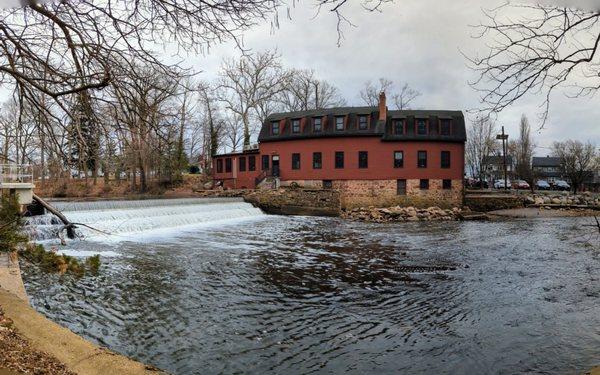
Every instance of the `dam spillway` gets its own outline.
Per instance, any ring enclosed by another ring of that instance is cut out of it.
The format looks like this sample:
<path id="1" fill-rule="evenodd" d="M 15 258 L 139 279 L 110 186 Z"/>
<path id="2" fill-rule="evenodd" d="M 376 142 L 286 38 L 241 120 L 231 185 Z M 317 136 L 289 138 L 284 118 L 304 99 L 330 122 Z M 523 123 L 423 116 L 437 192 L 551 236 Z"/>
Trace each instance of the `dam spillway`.
<path id="1" fill-rule="evenodd" d="M 52 202 L 53 206 L 62 212 L 72 223 L 79 223 L 77 230 L 78 234 L 84 238 L 97 239 L 107 238 L 116 239 L 134 239 L 139 235 L 187 229 L 197 226 L 215 224 L 223 224 L 237 220 L 258 218 L 265 215 L 257 208 L 239 198 L 182 198 L 176 199 L 117 200 L 82 202 Z M 33 240 L 40 241 L 58 238 L 59 233 L 63 226 L 56 216 L 49 214 L 26 218 L 26 231 Z"/>

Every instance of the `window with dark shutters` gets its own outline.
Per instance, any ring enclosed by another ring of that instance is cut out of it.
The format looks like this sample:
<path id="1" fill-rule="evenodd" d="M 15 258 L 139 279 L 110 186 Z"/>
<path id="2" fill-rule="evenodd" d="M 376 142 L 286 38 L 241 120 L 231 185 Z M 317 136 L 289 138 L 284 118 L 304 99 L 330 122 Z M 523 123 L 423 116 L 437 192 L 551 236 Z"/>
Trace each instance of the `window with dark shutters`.
<path id="1" fill-rule="evenodd" d="M 299 119 L 296 119 L 292 120 L 292 133 L 300 133 L 300 121 Z"/>
<path id="2" fill-rule="evenodd" d="M 358 118 L 358 126 L 359 130 L 367 130 L 368 128 L 368 117 L 364 115 L 360 115 Z"/>
<path id="3" fill-rule="evenodd" d="M 271 134 L 274 135 L 279 135 L 280 131 L 280 122 L 278 121 L 273 121 L 271 124 Z"/>
<path id="4" fill-rule="evenodd" d="M 335 154 L 335 168 L 338 169 L 343 169 L 344 167 L 344 152 L 338 151 L 336 151 Z"/>
<path id="5" fill-rule="evenodd" d="M 427 166 L 427 152 L 425 151 L 418 151 L 417 160 L 417 167 L 420 168 L 426 168 Z"/>
<path id="6" fill-rule="evenodd" d="M 441 151 L 441 168 L 450 168 L 450 151 Z"/>
<path id="7" fill-rule="evenodd" d="M 444 119 L 440 120 L 440 134 L 443 135 L 451 135 L 452 131 L 452 120 L 450 119 Z"/>
<path id="8" fill-rule="evenodd" d="M 394 168 L 402 168 L 403 166 L 403 159 L 404 161 L 403 155 L 403 151 L 394 151 Z"/>
<path id="9" fill-rule="evenodd" d="M 358 167 L 362 169 L 364 169 L 368 168 L 368 152 L 366 151 L 359 151 L 358 156 L 359 160 L 359 164 Z"/>
<path id="10" fill-rule="evenodd" d="M 239 157 L 239 171 L 242 172 L 246 171 L 246 158 L 244 157 Z"/>
<path id="11" fill-rule="evenodd" d="M 268 170 L 269 168 L 270 163 L 269 160 L 269 156 L 267 155 L 262 155 L 262 170 Z"/>
<path id="12" fill-rule="evenodd" d="M 416 131 L 418 135 L 427 135 L 427 120 L 423 119 L 417 119 L 416 122 Z"/>
<path id="13" fill-rule="evenodd" d="M 322 153 L 320 152 L 314 152 L 313 155 L 313 169 L 321 169 L 322 167 Z"/>
<path id="14" fill-rule="evenodd" d="M 298 153 L 293 153 L 292 156 L 292 169 L 295 170 L 299 170 L 300 168 L 300 154 Z"/>
<path id="15" fill-rule="evenodd" d="M 322 118 L 314 118 L 313 121 L 313 131 L 316 132 L 321 132 L 322 130 Z"/>
<path id="16" fill-rule="evenodd" d="M 393 130 L 395 135 L 404 135 L 405 133 L 405 124 L 404 120 L 396 119 L 398 120 L 393 120 Z"/>

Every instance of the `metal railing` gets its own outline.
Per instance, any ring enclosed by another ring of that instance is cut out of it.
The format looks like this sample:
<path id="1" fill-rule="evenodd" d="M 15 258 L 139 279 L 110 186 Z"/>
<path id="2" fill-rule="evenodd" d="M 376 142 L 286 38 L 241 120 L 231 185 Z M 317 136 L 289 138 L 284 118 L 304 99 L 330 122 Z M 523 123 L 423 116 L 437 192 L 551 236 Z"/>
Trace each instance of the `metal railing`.
<path id="1" fill-rule="evenodd" d="M 267 170 L 263 170 L 260 175 L 255 178 L 255 186 L 257 186 L 265 179 L 270 176 L 270 169 L 265 169 Z"/>
<path id="2" fill-rule="evenodd" d="M 32 166 L 29 164 L 0 164 L 0 184 L 5 183 L 33 183 L 33 177 Z"/>

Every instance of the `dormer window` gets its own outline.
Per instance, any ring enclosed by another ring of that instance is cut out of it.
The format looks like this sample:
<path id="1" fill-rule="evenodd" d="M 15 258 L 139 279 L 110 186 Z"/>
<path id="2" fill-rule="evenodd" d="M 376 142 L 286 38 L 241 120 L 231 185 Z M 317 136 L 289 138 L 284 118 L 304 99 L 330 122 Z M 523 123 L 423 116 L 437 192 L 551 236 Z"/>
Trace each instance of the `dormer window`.
<path id="1" fill-rule="evenodd" d="M 368 117 L 365 115 L 360 115 L 358 118 L 358 126 L 359 130 L 367 130 L 368 128 Z"/>
<path id="2" fill-rule="evenodd" d="M 427 120 L 423 119 L 417 119 L 416 122 L 416 133 L 419 135 L 427 135 Z"/>
<path id="3" fill-rule="evenodd" d="M 300 133 L 300 120 L 298 119 L 293 119 L 292 122 L 292 133 Z"/>
<path id="4" fill-rule="evenodd" d="M 404 120 L 400 119 L 396 119 L 398 120 L 393 120 L 393 130 L 395 135 L 404 135 L 405 133 L 405 124 Z"/>
<path id="5" fill-rule="evenodd" d="M 271 124 L 271 134 L 274 135 L 279 135 L 280 133 L 280 122 L 278 121 L 273 121 Z"/>
<path id="6" fill-rule="evenodd" d="M 321 132 L 322 130 L 322 118 L 318 117 L 320 118 L 314 118 L 313 121 L 313 131 L 316 132 Z"/>
<path id="7" fill-rule="evenodd" d="M 338 131 L 343 131 L 344 129 L 344 116 L 338 116 L 336 117 L 335 118 L 335 130 Z"/>
<path id="8" fill-rule="evenodd" d="M 450 119 L 443 119 L 441 120 L 440 121 L 440 135 L 447 135 L 445 136 L 451 135 L 452 131 L 452 120 Z"/>

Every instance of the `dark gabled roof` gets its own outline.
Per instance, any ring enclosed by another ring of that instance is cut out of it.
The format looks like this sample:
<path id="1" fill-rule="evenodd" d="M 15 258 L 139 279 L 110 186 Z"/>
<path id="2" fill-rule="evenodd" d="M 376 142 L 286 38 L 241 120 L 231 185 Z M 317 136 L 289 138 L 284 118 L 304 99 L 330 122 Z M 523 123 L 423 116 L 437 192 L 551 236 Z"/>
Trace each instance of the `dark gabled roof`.
<path id="1" fill-rule="evenodd" d="M 532 160 L 532 166 L 535 167 L 556 167 L 561 165 L 560 158 L 558 157 L 533 157 Z"/>
<path id="2" fill-rule="evenodd" d="M 363 106 L 365 107 L 340 107 L 302 111 L 286 112 L 270 114 L 267 118 L 267 122 L 285 119 L 292 119 L 308 117 L 321 117 L 325 115 L 342 116 L 350 113 L 361 114 L 370 114 L 374 112 L 378 112 L 378 107 Z"/>
<path id="3" fill-rule="evenodd" d="M 256 148 L 255 149 L 251 149 L 242 151 L 233 151 L 229 153 L 219 154 L 213 155 L 212 158 L 219 157 L 239 156 L 258 154 L 260 149 Z"/>
<path id="4" fill-rule="evenodd" d="M 271 114 L 265 121 L 259 134 L 258 142 L 280 141 L 298 139 L 338 137 L 376 136 L 382 138 L 382 141 L 397 141 L 416 140 L 462 142 L 466 141 L 466 134 L 464 116 L 461 111 L 434 110 L 388 110 L 386 121 L 379 120 L 379 107 L 340 107 L 332 108 Z M 430 133 L 426 135 L 417 135 L 414 130 L 415 118 L 430 120 Z M 439 135 L 438 119 L 453 119 L 453 131 L 451 135 Z M 392 124 L 393 119 L 404 119 L 406 123 L 406 133 L 401 135 L 394 134 Z M 366 115 L 370 118 L 368 130 L 358 130 L 358 115 Z M 344 131 L 336 131 L 334 125 L 336 116 L 346 116 L 346 125 Z M 324 118 L 321 132 L 314 132 L 310 120 L 316 117 Z M 302 120 L 300 133 L 292 133 L 291 122 L 294 118 Z M 279 135 L 272 135 L 270 127 L 273 121 L 279 121 L 282 125 Z"/>
<path id="5" fill-rule="evenodd" d="M 482 160 L 484 164 L 501 165 L 503 164 L 503 156 L 493 155 L 489 156 L 487 156 L 482 159 L 484 160 Z M 507 165 L 512 165 L 512 160 L 513 162 L 512 156 L 508 155 L 506 157 L 506 161 Z"/>

